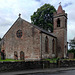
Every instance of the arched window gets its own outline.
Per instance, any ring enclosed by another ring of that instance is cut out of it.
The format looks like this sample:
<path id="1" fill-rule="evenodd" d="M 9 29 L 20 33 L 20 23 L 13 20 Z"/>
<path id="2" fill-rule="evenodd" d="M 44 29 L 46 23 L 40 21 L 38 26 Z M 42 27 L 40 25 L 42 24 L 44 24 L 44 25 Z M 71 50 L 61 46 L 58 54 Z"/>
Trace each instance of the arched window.
<path id="1" fill-rule="evenodd" d="M 20 53 L 20 60 L 24 60 L 24 52 L 22 50 Z"/>
<path id="2" fill-rule="evenodd" d="M 22 30 L 18 30 L 16 33 L 17 37 L 20 38 L 22 37 Z"/>
<path id="3" fill-rule="evenodd" d="M 45 52 L 48 53 L 48 37 L 46 35 L 45 42 Z"/>
<path id="4" fill-rule="evenodd" d="M 54 46 L 55 42 L 53 38 L 52 43 L 52 54 L 54 54 Z"/>
<path id="5" fill-rule="evenodd" d="M 17 60 L 18 60 L 18 55 L 17 51 L 14 51 L 14 59 Z"/>
<path id="6" fill-rule="evenodd" d="M 57 27 L 60 27 L 60 19 L 58 17 L 57 22 Z"/>

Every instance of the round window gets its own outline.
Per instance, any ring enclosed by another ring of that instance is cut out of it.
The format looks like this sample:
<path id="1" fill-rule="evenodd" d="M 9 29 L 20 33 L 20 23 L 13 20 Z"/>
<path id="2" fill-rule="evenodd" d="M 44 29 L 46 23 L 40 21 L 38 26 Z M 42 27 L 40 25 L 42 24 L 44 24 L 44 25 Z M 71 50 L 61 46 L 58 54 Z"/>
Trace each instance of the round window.
<path id="1" fill-rule="evenodd" d="M 21 38 L 22 36 L 22 30 L 18 30 L 16 34 L 18 38 Z"/>

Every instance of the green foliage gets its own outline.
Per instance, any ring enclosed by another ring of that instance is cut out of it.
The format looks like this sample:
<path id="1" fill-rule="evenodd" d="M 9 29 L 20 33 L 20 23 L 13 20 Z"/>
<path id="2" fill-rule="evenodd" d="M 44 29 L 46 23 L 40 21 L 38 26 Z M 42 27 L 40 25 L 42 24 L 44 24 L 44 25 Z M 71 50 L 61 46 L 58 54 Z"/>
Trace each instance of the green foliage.
<path id="1" fill-rule="evenodd" d="M 17 61 L 15 62 L 22 61 L 24 60 L 19 60 L 9 59 L 1 60 L 1 56 L 0 58 L 0 62 L 3 61 L 1 62 L 5 61 L 3 62 L 9 61 L 10 62 L 15 61 L 13 62 Z"/>
<path id="2" fill-rule="evenodd" d="M 0 37 L 0 42 L 2 40 Z"/>
<path id="3" fill-rule="evenodd" d="M 0 53 L 1 51 L 1 43 L 0 45 Z M 0 42 L 2 40 L 0 37 Z"/>
<path id="4" fill-rule="evenodd" d="M 71 61 L 75 61 L 75 59 L 63 59 L 61 60 Z"/>
<path id="5" fill-rule="evenodd" d="M 69 45 L 71 50 L 75 50 L 75 38 L 71 40 L 70 39 Z"/>
<path id="6" fill-rule="evenodd" d="M 55 58 L 51 59 L 43 59 L 50 62 L 51 63 L 56 63 L 58 59 L 59 58 Z"/>
<path id="7" fill-rule="evenodd" d="M 0 51 L 1 53 L 1 49 L 0 47 Z"/>
<path id="8" fill-rule="evenodd" d="M 68 53 L 75 53 L 75 49 L 70 49 L 72 50 L 68 50 Z"/>
<path id="9" fill-rule="evenodd" d="M 73 53 L 74 55 L 74 59 L 75 57 L 75 49 L 72 49 L 68 50 L 68 53 Z"/>
<path id="10" fill-rule="evenodd" d="M 70 40 L 69 44 L 70 48 L 68 51 L 68 53 L 74 53 L 74 59 L 75 57 L 75 38 L 71 40 Z"/>
<path id="11" fill-rule="evenodd" d="M 35 13 L 31 16 L 31 20 L 32 24 L 39 26 L 41 28 L 42 28 L 46 30 L 50 30 L 52 33 L 53 29 L 53 13 L 57 11 L 56 10 L 52 5 L 48 4 L 45 4 L 38 9 L 36 10 L 38 11 L 34 12 Z"/>

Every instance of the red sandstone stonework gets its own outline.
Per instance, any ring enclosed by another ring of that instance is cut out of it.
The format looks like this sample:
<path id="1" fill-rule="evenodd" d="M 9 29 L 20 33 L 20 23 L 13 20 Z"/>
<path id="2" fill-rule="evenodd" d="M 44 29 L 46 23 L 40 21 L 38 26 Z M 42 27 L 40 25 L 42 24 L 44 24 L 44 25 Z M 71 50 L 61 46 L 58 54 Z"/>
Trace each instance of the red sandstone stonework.
<path id="1" fill-rule="evenodd" d="M 22 60 L 29 61 L 39 60 L 47 58 L 60 57 L 66 57 L 67 51 L 67 26 L 65 28 L 65 23 L 66 25 L 65 21 L 67 18 L 67 14 L 66 16 L 65 12 L 61 12 L 61 14 L 59 14 L 55 13 L 54 16 L 54 31 L 53 33 L 49 33 L 49 32 L 39 28 L 39 27 L 36 26 L 31 24 L 28 22 L 24 20 L 20 17 L 16 20 L 16 21 L 4 36 L 2 39 L 1 44 L 1 49 L 4 49 L 6 54 L 6 58 L 14 59 L 14 53 L 15 51 L 16 53 L 15 57 L 16 55 L 17 57 L 17 58 Z M 46 51 L 45 48 L 46 50 L 45 46 L 46 48 L 45 44 L 46 46 L 45 42 L 46 36 L 48 39 L 48 44 L 47 48 L 48 46 L 47 50 L 48 48 L 48 53 L 44 51 Z M 57 21 L 58 17 L 61 21 L 60 23 L 60 27 L 57 27 Z M 60 10 L 61 10 L 59 6 L 58 12 Z M 52 39 L 53 41 L 54 39 L 54 47 L 53 44 Z"/>
<path id="2" fill-rule="evenodd" d="M 58 14 L 63 12 L 62 7 L 60 4 L 57 11 L 57 15 Z"/>
<path id="3" fill-rule="evenodd" d="M 56 50 L 58 58 L 59 57 L 66 57 L 67 53 L 67 15 L 64 11 L 63 13 L 64 9 L 63 11 L 61 4 L 58 8 L 57 12 L 55 13 L 54 14 L 54 31 L 53 32 L 57 38 L 57 50 Z M 57 22 L 58 18 L 60 21 L 60 27 L 57 27 Z M 66 22 L 66 23 L 65 24 L 65 22 Z"/>

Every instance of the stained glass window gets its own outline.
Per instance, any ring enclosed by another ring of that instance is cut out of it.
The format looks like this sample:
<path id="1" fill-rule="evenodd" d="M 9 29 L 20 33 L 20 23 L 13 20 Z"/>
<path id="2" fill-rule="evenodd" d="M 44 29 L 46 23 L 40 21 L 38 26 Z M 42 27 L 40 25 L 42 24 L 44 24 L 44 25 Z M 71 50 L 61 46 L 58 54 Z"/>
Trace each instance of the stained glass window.
<path id="1" fill-rule="evenodd" d="M 21 38 L 22 36 L 22 30 L 18 30 L 16 34 L 18 38 Z"/>

